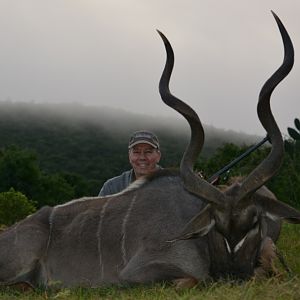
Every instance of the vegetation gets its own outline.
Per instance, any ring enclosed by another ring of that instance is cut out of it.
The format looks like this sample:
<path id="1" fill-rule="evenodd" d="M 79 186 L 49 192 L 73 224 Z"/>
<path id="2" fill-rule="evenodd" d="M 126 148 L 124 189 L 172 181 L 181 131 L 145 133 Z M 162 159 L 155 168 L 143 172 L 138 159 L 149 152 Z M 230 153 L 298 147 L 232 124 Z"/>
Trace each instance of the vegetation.
<path id="1" fill-rule="evenodd" d="M 21 192 L 36 203 L 37 209 L 45 205 L 54 205 L 63 203 L 76 197 L 84 195 L 87 191 L 87 182 L 85 182 L 81 176 L 63 172 L 51 174 L 47 174 L 40 169 L 36 154 L 32 151 L 26 149 L 22 149 L 15 146 L 11 146 L 0 151 L 0 192 L 5 192 L 12 188 L 17 191 Z"/>
<path id="2" fill-rule="evenodd" d="M 292 205 L 299 207 L 300 196 L 300 122 L 298 118 L 295 118 L 294 122 L 295 126 L 295 129 L 289 127 L 288 130 L 290 137 L 289 139 L 285 140 L 285 149 L 287 153 L 283 168 L 277 183 L 281 180 L 280 189 L 278 192 L 281 198 L 285 193 L 286 197 L 286 201 Z"/>
<path id="3" fill-rule="evenodd" d="M 282 165 L 279 173 L 266 184 L 271 191 L 282 201 L 296 208 L 300 209 L 300 134 L 294 128 L 289 128 L 288 131 L 291 135 L 289 139 L 285 140 L 285 147 L 286 151 Z M 234 159 L 244 153 L 249 147 L 245 145 L 239 146 L 231 143 L 227 143 L 217 149 L 214 155 L 209 158 L 200 157 L 196 165 L 196 169 L 204 174 L 207 179 L 217 171 L 222 168 Z M 238 176 L 245 176 L 251 172 L 268 154 L 270 150 L 270 146 L 265 146 L 256 150 L 247 157 L 242 160 L 221 177 L 219 179 L 218 183 L 221 184 L 227 183 L 230 178 Z M 298 119 L 295 119 L 295 123 L 297 129 L 300 130 L 300 123 Z"/>
<path id="4" fill-rule="evenodd" d="M 35 213 L 36 209 L 33 201 L 28 200 L 27 197 L 20 192 L 16 192 L 12 187 L 8 192 L 4 192 L 0 193 L 0 224 L 9 226 L 23 219 L 30 214 Z"/>
<path id="5" fill-rule="evenodd" d="M 15 145 L 23 149 L 29 149 L 35 152 L 40 167 L 43 171 L 51 174 L 61 172 L 78 174 L 88 181 L 89 195 L 96 195 L 105 180 L 114 176 L 124 169 L 129 167 L 127 157 L 127 146 L 129 135 L 134 131 L 145 128 L 154 131 L 160 137 L 162 152 L 169 155 L 163 155 L 162 166 L 178 166 L 181 157 L 189 137 L 189 127 L 182 119 L 167 120 L 132 114 L 126 112 L 104 108 L 86 107 L 77 104 L 59 105 L 0 102 L 0 149 L 11 145 Z M 238 144 L 245 143 L 253 143 L 259 137 L 206 127 L 206 140 L 204 152 L 205 156 L 211 155 L 217 147 L 228 141 Z"/>

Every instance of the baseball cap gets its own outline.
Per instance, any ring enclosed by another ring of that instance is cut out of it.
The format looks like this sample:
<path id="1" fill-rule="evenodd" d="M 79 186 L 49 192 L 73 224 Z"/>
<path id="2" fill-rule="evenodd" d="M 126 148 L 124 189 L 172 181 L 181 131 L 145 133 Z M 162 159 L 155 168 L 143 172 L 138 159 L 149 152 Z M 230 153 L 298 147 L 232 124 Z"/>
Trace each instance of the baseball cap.
<path id="1" fill-rule="evenodd" d="M 128 147 L 129 149 L 136 145 L 141 143 L 145 143 L 148 144 L 157 149 L 159 149 L 159 142 L 157 136 L 153 133 L 152 132 L 143 130 L 144 131 L 138 131 L 134 132 L 130 138 Z"/>

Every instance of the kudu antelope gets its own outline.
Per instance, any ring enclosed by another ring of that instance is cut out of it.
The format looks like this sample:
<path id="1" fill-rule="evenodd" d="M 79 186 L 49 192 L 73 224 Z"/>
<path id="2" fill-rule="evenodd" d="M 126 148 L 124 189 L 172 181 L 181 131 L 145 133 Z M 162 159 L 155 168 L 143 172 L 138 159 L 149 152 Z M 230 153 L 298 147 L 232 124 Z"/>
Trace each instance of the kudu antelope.
<path id="1" fill-rule="evenodd" d="M 191 127 L 191 139 L 182 159 L 180 171 L 163 170 L 136 182 L 125 191 L 115 195 L 105 197 L 83 198 L 53 207 L 45 207 L 22 221 L 9 228 L 0 235 L 0 280 L 2 284 L 25 282 L 33 286 L 48 286 L 53 282 L 60 282 L 64 286 L 99 286 L 107 284 L 142 283 L 164 280 L 175 280 L 192 283 L 221 276 L 235 276 L 239 278 L 246 278 L 253 275 L 260 268 L 261 258 L 266 251 L 266 245 L 275 242 L 279 234 L 281 219 L 296 223 L 300 223 L 300 212 L 280 202 L 263 185 L 278 171 L 283 155 L 283 142 L 280 132 L 272 115 L 269 103 L 271 93 L 280 81 L 287 76 L 293 65 L 293 45 L 281 21 L 275 16 L 283 39 L 285 54 L 283 64 L 264 85 L 259 96 L 258 109 L 258 116 L 270 137 L 273 146 L 269 156 L 258 165 L 253 172 L 239 184 L 234 184 L 223 192 L 195 175 L 193 171 L 193 165 L 202 147 L 204 140 L 203 128 L 197 114 L 186 104 L 172 95 L 168 87 L 174 61 L 173 51 L 170 44 L 164 35 L 160 33 L 167 51 L 167 60 L 159 85 L 160 94 L 164 102 L 184 116 Z"/>

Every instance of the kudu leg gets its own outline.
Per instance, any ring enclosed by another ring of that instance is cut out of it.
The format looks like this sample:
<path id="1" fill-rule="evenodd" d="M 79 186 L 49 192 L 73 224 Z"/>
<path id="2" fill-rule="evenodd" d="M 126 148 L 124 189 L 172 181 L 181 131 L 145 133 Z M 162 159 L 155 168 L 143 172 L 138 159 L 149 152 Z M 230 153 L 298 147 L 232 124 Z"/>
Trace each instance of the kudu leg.
<path id="1" fill-rule="evenodd" d="M 175 284 L 179 287 L 191 287 L 197 284 L 198 280 L 204 280 L 208 278 L 208 262 L 201 258 L 198 251 L 192 244 L 188 245 L 186 241 L 176 242 L 176 245 L 164 251 L 157 252 L 145 251 L 140 252 L 131 258 L 120 274 L 120 277 L 123 282 L 130 283 L 139 283 L 152 282 L 164 280 L 170 280 L 179 279 Z"/>
<path id="2" fill-rule="evenodd" d="M 32 286 L 42 284 L 41 274 L 42 272 L 42 259 L 47 247 L 49 232 L 48 218 L 50 209 L 46 207 L 9 228 L 0 234 L 0 285 L 9 285 L 20 282 L 25 282 Z"/>

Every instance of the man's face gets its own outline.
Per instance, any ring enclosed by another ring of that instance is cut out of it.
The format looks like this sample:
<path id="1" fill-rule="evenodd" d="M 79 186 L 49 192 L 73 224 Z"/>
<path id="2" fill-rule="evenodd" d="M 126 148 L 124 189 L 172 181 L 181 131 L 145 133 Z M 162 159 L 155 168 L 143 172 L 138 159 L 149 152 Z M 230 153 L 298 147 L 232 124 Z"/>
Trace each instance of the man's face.
<path id="1" fill-rule="evenodd" d="M 160 151 L 154 148 L 150 145 L 145 143 L 141 143 L 134 146 L 129 150 L 129 160 L 134 170 L 137 179 L 138 178 L 148 174 L 156 170 L 157 168 L 157 163 L 159 162 L 161 155 Z"/>

